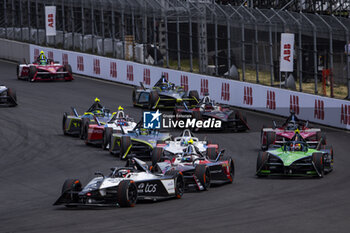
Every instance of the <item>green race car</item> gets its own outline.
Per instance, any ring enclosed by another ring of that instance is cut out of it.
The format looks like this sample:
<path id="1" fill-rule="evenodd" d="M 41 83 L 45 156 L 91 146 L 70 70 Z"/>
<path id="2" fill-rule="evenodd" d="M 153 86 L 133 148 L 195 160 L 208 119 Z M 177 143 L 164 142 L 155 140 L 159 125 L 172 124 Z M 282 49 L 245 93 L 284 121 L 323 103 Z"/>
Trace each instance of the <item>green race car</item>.
<path id="1" fill-rule="evenodd" d="M 301 140 L 302 141 L 290 141 L 286 142 L 281 146 L 275 148 L 271 148 L 264 152 L 259 152 L 257 160 L 256 175 L 260 177 L 263 177 L 271 175 L 304 176 L 314 176 L 322 178 L 326 174 L 333 170 L 333 150 L 331 146 L 322 145 L 318 145 L 316 149 L 311 149 L 305 141 Z"/>

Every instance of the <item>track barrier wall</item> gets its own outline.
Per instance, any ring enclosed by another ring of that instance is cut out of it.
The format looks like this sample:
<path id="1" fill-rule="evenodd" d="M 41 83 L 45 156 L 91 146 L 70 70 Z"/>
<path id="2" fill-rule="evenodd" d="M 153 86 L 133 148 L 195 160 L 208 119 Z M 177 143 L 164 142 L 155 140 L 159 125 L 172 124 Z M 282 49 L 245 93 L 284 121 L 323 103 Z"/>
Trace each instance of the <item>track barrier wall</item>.
<path id="1" fill-rule="evenodd" d="M 162 74 L 166 76 L 170 82 L 183 86 L 187 90 L 197 90 L 201 97 L 207 92 L 217 102 L 243 108 L 265 112 L 282 116 L 288 116 L 291 109 L 294 110 L 298 118 L 321 124 L 350 130 L 350 102 L 344 100 L 334 99 L 293 91 L 255 84 L 198 74 L 145 65 L 133 62 L 103 57 L 82 53 L 63 50 L 44 47 L 29 44 L 29 61 L 33 61 L 43 49 L 47 57 L 64 64 L 70 64 L 74 73 L 126 84 L 139 86 L 141 81 L 147 87 L 151 87 L 158 81 Z M 12 56 L 3 57 L 7 53 L 0 52 L 2 58 L 19 61 L 18 59 L 10 59 Z M 22 50 L 22 54 L 26 54 L 26 50 Z"/>

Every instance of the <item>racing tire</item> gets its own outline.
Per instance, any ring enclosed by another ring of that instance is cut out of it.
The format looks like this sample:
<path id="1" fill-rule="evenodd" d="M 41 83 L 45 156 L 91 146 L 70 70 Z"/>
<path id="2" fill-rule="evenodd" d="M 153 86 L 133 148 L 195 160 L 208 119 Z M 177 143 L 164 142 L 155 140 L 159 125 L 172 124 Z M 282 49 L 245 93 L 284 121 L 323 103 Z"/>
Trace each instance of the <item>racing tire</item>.
<path id="1" fill-rule="evenodd" d="M 268 160 L 268 153 L 266 152 L 259 152 L 258 154 L 256 168 L 256 175 L 259 177 L 265 177 L 268 175 L 262 174 L 260 172 L 261 170 L 265 170 L 267 169 L 266 165 L 265 165 Z"/>
<path id="2" fill-rule="evenodd" d="M 7 94 L 8 92 L 8 96 L 11 97 L 10 104 L 11 107 L 13 107 L 17 105 L 17 97 L 15 89 L 9 88 Z"/>
<path id="3" fill-rule="evenodd" d="M 152 152 L 152 156 L 151 161 L 152 159 L 152 166 L 155 166 L 160 160 L 161 162 L 161 159 L 163 155 L 164 149 L 161 147 L 155 147 Z"/>
<path id="4" fill-rule="evenodd" d="M 17 64 L 16 71 L 17 79 L 20 80 L 20 76 L 19 72 L 20 66 L 21 65 Z"/>
<path id="5" fill-rule="evenodd" d="M 192 91 L 189 91 L 189 97 L 192 98 L 196 99 L 196 103 L 198 103 L 199 99 L 199 96 L 198 91 L 194 90 L 190 90 Z"/>
<path id="6" fill-rule="evenodd" d="M 68 115 L 67 112 L 64 112 L 62 120 L 62 126 L 63 134 L 66 135 L 67 135 L 66 129 L 67 115 Z"/>
<path id="7" fill-rule="evenodd" d="M 266 132 L 266 150 L 268 149 L 270 145 L 274 144 L 274 143 L 276 139 L 276 133 L 274 132 Z"/>
<path id="8" fill-rule="evenodd" d="M 325 172 L 325 168 L 324 157 L 323 153 L 316 152 L 312 154 L 312 160 L 317 173 L 318 173 L 319 177 L 319 178 L 323 178 Z"/>
<path id="9" fill-rule="evenodd" d="M 128 148 L 132 145 L 130 136 L 122 136 L 120 140 L 120 153 L 119 155 L 121 160 L 126 160 L 127 158 L 127 154 L 128 154 L 130 149 Z"/>
<path id="10" fill-rule="evenodd" d="M 183 195 L 185 190 L 185 185 L 184 178 L 182 173 L 176 170 L 170 170 L 165 173 L 165 176 L 169 176 L 174 177 L 175 181 L 175 198 L 180 200 Z"/>
<path id="11" fill-rule="evenodd" d="M 206 154 L 209 160 L 216 160 L 218 155 L 216 152 L 216 148 L 210 147 L 209 146 L 206 150 Z"/>
<path id="12" fill-rule="evenodd" d="M 34 78 L 36 73 L 37 73 L 37 68 L 34 66 L 30 66 L 29 68 L 28 81 L 32 82 L 34 81 L 33 78 Z"/>
<path id="13" fill-rule="evenodd" d="M 134 87 L 132 95 L 132 98 L 133 106 L 136 106 L 137 102 L 136 97 L 136 93 L 137 89 L 138 88 Z"/>
<path id="14" fill-rule="evenodd" d="M 221 159 L 224 161 L 228 161 L 229 167 L 229 175 L 230 173 L 229 183 L 232 183 L 234 179 L 235 173 L 235 167 L 234 162 L 232 158 L 228 156 L 225 156 Z"/>
<path id="15" fill-rule="evenodd" d="M 72 70 L 71 65 L 67 64 L 65 66 L 64 64 L 64 69 L 67 73 L 68 72 L 69 75 L 72 75 Z"/>
<path id="16" fill-rule="evenodd" d="M 68 191 L 76 191 L 78 192 L 82 190 L 82 185 L 79 179 L 66 179 L 62 187 L 61 194 L 63 194 Z"/>
<path id="17" fill-rule="evenodd" d="M 209 168 L 205 165 L 197 165 L 195 169 L 195 175 L 198 179 L 202 185 L 204 189 L 204 190 L 208 190 L 210 186 L 211 177 Z"/>
<path id="18" fill-rule="evenodd" d="M 82 118 L 81 123 L 80 129 L 80 133 L 79 135 L 80 139 L 85 140 L 87 138 L 87 134 L 88 132 L 86 130 L 86 124 L 90 123 L 89 122 L 89 119 L 87 118 Z"/>
<path id="19" fill-rule="evenodd" d="M 103 150 L 107 150 L 108 144 L 110 148 L 111 146 L 111 131 L 107 129 L 105 131 L 104 129 L 102 143 L 102 148 Z"/>
<path id="20" fill-rule="evenodd" d="M 326 145 L 327 143 L 326 144 L 327 139 L 326 141 L 326 136 L 327 135 L 323 134 L 320 140 L 321 140 L 321 145 Z"/>
<path id="21" fill-rule="evenodd" d="M 329 150 L 329 154 L 327 155 L 330 157 L 325 158 L 325 174 L 327 174 L 331 172 L 332 171 L 333 171 L 334 156 L 333 153 L 334 155 L 333 147 L 331 146 L 326 146 L 328 145 L 324 146 L 324 149 Z"/>
<path id="22" fill-rule="evenodd" d="M 134 207 L 137 201 L 137 188 L 133 180 L 124 180 L 122 181 L 121 181 L 118 187 L 117 196 L 117 203 L 118 203 L 120 207 Z"/>
<path id="23" fill-rule="evenodd" d="M 322 137 L 322 135 L 320 131 L 319 131 L 317 132 L 316 133 L 316 140 L 319 141 L 320 141 L 320 140 Z"/>
<path id="24" fill-rule="evenodd" d="M 159 98 L 159 96 L 157 92 L 155 91 L 151 91 L 150 93 L 148 107 L 151 111 L 156 104 Z"/>

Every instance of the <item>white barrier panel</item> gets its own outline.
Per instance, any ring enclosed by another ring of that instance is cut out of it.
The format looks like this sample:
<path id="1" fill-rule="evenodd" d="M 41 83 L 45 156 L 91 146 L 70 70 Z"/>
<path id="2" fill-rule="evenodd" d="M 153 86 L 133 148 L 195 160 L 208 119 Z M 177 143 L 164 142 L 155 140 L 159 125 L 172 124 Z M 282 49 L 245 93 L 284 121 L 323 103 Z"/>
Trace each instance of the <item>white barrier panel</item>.
<path id="1" fill-rule="evenodd" d="M 32 60 L 38 55 L 40 50 L 44 51 L 48 57 L 65 64 L 70 64 L 74 73 L 80 74 L 127 84 L 138 85 L 141 81 L 147 87 L 153 86 L 163 74 L 172 82 L 183 87 L 188 90 L 197 90 L 202 97 L 207 92 L 215 101 L 235 106 L 284 116 L 288 116 L 291 109 L 294 110 L 299 118 L 322 124 L 346 129 L 350 130 L 350 101 L 334 99 L 293 91 L 226 79 L 163 68 L 150 66 L 128 61 L 108 58 L 87 54 L 42 47 L 34 45 L 30 45 L 30 55 Z"/>

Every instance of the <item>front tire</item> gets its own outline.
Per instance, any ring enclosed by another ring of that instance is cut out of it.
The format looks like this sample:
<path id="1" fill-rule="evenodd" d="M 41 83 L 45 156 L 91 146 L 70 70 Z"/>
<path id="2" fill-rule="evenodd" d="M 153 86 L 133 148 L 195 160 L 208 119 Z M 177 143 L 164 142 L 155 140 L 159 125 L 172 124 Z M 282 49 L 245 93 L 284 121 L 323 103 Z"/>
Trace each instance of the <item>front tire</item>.
<path id="1" fill-rule="evenodd" d="M 175 181 L 175 198 L 180 199 L 181 199 L 182 195 L 184 194 L 185 186 L 184 178 L 181 172 L 174 170 L 170 170 L 165 173 L 165 176 L 170 176 L 174 177 Z"/>
<path id="2" fill-rule="evenodd" d="M 127 159 L 127 155 L 129 154 L 130 148 L 128 148 L 132 145 L 130 136 L 122 136 L 120 142 L 120 159 L 123 160 Z"/>
<path id="3" fill-rule="evenodd" d="M 121 181 L 118 187 L 117 197 L 117 201 L 120 207 L 134 207 L 137 201 L 137 188 L 133 180 L 124 180 L 122 181 Z"/>
<path id="4" fill-rule="evenodd" d="M 209 160 L 216 160 L 217 157 L 216 148 L 210 147 L 209 146 L 206 150 L 206 154 Z"/>
<path id="5" fill-rule="evenodd" d="M 268 153 L 266 152 L 259 152 L 257 159 L 256 171 L 256 175 L 259 177 L 266 177 L 266 175 L 260 173 L 261 170 L 265 170 L 267 169 L 266 165 L 265 165 L 268 160 Z"/>
<path id="6" fill-rule="evenodd" d="M 163 153 L 164 149 L 160 147 L 155 147 L 152 152 L 152 159 L 151 157 L 152 162 L 152 166 L 154 166 L 161 160 Z"/>
<path id="7" fill-rule="evenodd" d="M 210 175 L 210 171 L 208 167 L 204 165 L 197 165 L 195 169 L 195 174 L 198 179 L 202 185 L 204 189 L 204 190 L 208 190 L 210 186 L 211 177 Z"/>
<path id="8" fill-rule="evenodd" d="M 312 154 L 312 160 L 317 173 L 318 173 L 319 177 L 319 178 L 323 178 L 325 172 L 324 171 L 325 166 L 324 161 L 324 157 L 323 153 L 317 153 L 317 152 Z"/>
<path id="9" fill-rule="evenodd" d="M 67 135 L 66 129 L 67 115 L 68 115 L 67 112 L 64 112 L 62 122 L 62 126 L 63 134 L 66 135 Z"/>

